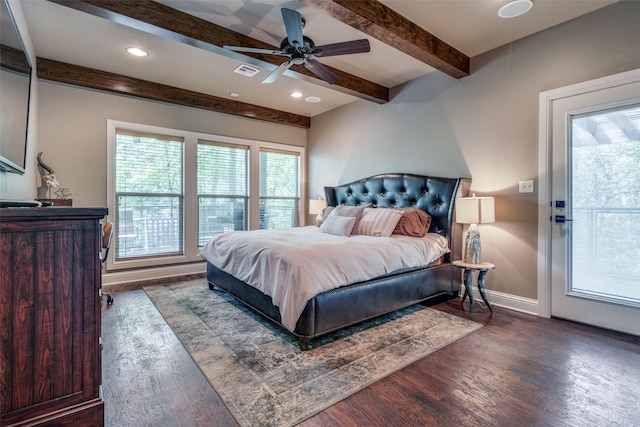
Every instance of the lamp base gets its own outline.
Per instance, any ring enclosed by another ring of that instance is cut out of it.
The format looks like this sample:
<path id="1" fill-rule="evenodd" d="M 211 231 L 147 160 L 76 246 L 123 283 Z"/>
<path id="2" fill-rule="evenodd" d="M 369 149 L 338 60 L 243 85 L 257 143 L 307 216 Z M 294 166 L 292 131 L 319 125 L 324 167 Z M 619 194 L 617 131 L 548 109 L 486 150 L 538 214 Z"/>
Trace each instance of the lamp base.
<path id="1" fill-rule="evenodd" d="M 481 264 L 481 250 L 480 235 L 476 224 L 471 224 L 469 229 L 467 235 L 465 242 L 465 248 L 463 262 L 471 264 Z"/>
<path id="2" fill-rule="evenodd" d="M 322 218 L 323 218 L 321 214 L 319 214 L 316 216 L 315 223 L 316 227 L 320 227 L 320 226 L 322 222 Z"/>

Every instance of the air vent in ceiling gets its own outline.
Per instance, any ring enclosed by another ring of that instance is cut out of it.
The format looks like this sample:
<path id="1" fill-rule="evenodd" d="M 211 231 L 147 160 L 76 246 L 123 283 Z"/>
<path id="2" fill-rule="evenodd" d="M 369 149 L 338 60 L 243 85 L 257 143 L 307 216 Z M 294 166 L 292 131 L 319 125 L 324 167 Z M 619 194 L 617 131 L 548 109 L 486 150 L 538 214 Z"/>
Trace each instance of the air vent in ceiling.
<path id="1" fill-rule="evenodd" d="M 237 67 L 234 71 L 234 72 L 248 77 L 252 77 L 257 74 L 260 70 L 261 69 L 259 69 L 245 64 L 241 64 L 241 65 Z"/>

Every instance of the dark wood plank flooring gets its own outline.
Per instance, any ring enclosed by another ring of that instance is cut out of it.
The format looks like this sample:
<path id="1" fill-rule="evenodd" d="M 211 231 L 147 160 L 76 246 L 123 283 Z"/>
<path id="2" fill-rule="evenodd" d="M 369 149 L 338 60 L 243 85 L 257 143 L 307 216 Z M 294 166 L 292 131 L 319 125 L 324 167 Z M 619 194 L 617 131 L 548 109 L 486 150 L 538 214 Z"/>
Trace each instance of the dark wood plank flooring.
<path id="1" fill-rule="evenodd" d="M 459 298 L 436 305 L 437 309 L 486 323 L 480 330 L 395 373 L 305 421 L 300 426 L 561 426 L 640 426 L 640 338 L 555 319 L 544 319 L 496 307 L 491 318 L 488 310 L 477 307 L 471 317 L 459 307 Z M 103 357 L 103 383 L 106 426 L 237 426 L 236 422 L 146 295 L 143 290 L 132 290 L 114 294 L 115 304 L 103 307 L 102 327 Z"/>

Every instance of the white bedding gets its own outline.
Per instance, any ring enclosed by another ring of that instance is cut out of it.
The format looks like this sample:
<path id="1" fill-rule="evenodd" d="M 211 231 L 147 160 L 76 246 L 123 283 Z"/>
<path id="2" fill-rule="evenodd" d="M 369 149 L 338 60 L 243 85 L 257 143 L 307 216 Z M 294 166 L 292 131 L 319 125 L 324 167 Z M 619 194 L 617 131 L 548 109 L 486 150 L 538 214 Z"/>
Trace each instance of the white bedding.
<path id="1" fill-rule="evenodd" d="M 202 257 L 223 271 L 253 286 L 272 298 L 273 304 L 279 308 L 283 325 L 292 332 L 308 300 L 318 294 L 348 284 L 364 281 L 402 269 L 425 266 L 449 252 L 446 237 L 430 232 L 423 238 L 394 235 L 390 237 L 376 237 L 357 235 L 346 237 L 323 233 L 315 226 L 286 229 L 246 231 L 234 231 L 218 234 L 205 244 L 201 252 Z"/>

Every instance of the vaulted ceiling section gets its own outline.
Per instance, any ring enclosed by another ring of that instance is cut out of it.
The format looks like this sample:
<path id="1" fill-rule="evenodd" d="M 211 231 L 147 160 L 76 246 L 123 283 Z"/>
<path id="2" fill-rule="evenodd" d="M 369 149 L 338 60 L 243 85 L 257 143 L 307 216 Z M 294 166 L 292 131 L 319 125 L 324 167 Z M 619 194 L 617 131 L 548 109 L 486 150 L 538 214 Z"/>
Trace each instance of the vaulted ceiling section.
<path id="1" fill-rule="evenodd" d="M 262 49 L 272 49 L 276 47 L 180 11 L 150 0 L 50 0 L 48 1 L 96 16 L 151 34 L 263 67 L 266 63 L 278 66 L 280 59 L 268 55 L 242 54 L 223 49 L 224 45 L 244 46 Z M 469 75 L 469 58 L 454 48 L 375 0 L 301 0 L 306 4 L 314 7 L 373 38 L 377 39 L 457 79 Z M 309 117 L 267 108 L 124 76 L 42 58 L 38 58 L 38 77 L 45 79 L 209 110 L 294 126 L 308 128 L 311 122 Z M 381 104 L 389 102 L 389 88 L 337 69 L 330 69 L 341 77 L 340 82 L 331 88 L 359 98 Z M 326 87 L 330 85 L 301 66 L 292 67 L 294 77 Z"/>

